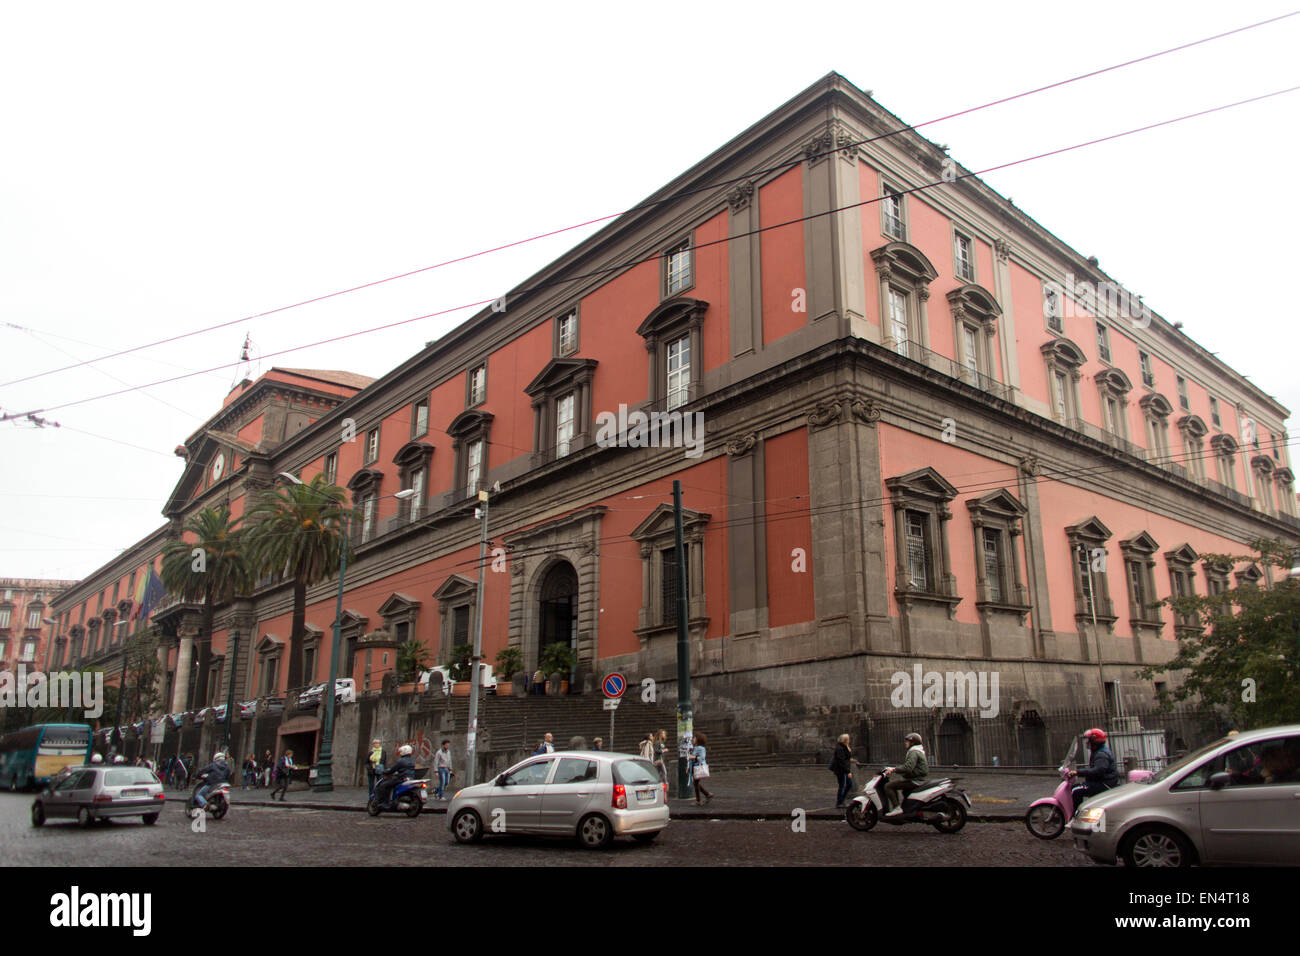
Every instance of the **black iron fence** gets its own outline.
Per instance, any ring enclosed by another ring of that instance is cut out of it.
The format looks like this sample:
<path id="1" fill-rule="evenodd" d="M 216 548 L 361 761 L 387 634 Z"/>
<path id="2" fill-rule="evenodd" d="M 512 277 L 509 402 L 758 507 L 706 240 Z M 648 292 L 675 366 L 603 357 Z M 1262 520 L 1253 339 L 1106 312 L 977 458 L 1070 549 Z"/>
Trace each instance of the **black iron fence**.
<path id="1" fill-rule="evenodd" d="M 1159 770 L 1168 762 L 1224 735 L 1231 728 L 1218 713 L 1206 710 L 1154 711 L 1117 717 L 1096 709 L 1041 713 L 1032 710 L 982 717 L 976 712 L 955 713 L 925 710 L 903 710 L 865 720 L 854 743 L 859 759 L 878 763 L 897 762 L 904 754 L 903 737 L 912 732 L 922 735 L 929 760 L 939 766 L 1053 768 L 1059 765 L 1075 741 L 1087 729 L 1097 727 L 1107 731 L 1121 771 L 1139 769 Z"/>

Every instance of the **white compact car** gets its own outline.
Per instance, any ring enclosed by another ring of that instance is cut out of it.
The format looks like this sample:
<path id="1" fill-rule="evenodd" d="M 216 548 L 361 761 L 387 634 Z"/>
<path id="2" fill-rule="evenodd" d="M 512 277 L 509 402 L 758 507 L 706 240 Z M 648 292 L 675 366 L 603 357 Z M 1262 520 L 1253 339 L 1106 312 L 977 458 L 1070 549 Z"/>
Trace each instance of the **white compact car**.
<path id="1" fill-rule="evenodd" d="M 605 848 L 616 836 L 628 835 L 640 842 L 651 842 L 669 823 L 668 792 L 652 762 L 630 754 L 584 751 L 559 751 L 526 759 L 490 781 L 457 792 L 447 810 L 448 827 L 460 843 L 476 843 L 487 833 L 539 834 L 576 838 L 587 849 Z"/>

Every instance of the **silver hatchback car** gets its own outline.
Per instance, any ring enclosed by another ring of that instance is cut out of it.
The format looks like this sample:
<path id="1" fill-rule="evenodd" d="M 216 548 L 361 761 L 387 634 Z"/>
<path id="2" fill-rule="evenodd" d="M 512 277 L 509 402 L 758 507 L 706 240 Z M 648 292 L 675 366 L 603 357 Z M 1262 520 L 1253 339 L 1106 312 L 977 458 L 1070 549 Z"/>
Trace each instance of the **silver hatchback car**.
<path id="1" fill-rule="evenodd" d="M 1077 848 L 1100 862 L 1112 864 L 1121 858 L 1129 866 L 1187 866 L 1193 864 L 1300 864 L 1300 724 L 1244 732 L 1226 737 L 1177 761 L 1145 783 L 1130 783 L 1093 797 L 1084 804 L 1069 825 Z"/>
<path id="2" fill-rule="evenodd" d="M 478 842 L 485 833 L 535 834 L 576 837 L 584 847 L 594 849 L 607 846 L 615 836 L 628 835 L 643 843 L 653 840 L 670 822 L 666 787 L 653 764 L 635 755 L 592 751 L 558 751 L 551 754 L 532 756 L 491 780 L 457 792 L 447 810 L 448 827 L 460 843 Z"/>
<path id="3" fill-rule="evenodd" d="M 155 825 L 164 806 L 165 798 L 162 785 L 156 776 L 146 768 L 121 765 L 103 765 L 71 768 L 58 776 L 34 800 L 31 812 L 32 826 L 42 826 L 48 819 L 75 818 L 82 827 L 89 826 L 92 821 L 127 816 L 140 816 L 147 825 Z"/>

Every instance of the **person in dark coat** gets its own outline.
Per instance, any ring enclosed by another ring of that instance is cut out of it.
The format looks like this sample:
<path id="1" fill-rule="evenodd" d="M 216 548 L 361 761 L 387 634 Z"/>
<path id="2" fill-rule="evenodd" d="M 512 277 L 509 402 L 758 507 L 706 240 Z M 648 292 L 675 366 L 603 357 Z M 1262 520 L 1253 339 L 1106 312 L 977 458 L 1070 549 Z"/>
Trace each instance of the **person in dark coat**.
<path id="1" fill-rule="evenodd" d="M 1114 756 L 1106 745 L 1107 735 L 1100 728 L 1093 728 L 1085 732 L 1084 736 L 1087 740 L 1091 755 L 1088 767 L 1070 773 L 1086 782 L 1082 785 L 1072 788 L 1072 795 L 1076 812 L 1085 800 L 1118 785 L 1118 772 Z"/>
<path id="2" fill-rule="evenodd" d="M 375 798 L 381 806 L 389 800 L 389 796 L 399 783 L 413 777 L 415 770 L 415 764 L 412 755 L 413 751 L 411 745 L 403 745 L 397 749 L 398 757 L 396 762 L 384 772 L 376 787 Z"/>
<path id="3" fill-rule="evenodd" d="M 839 736 L 829 768 L 837 776 L 838 784 L 836 803 L 836 808 L 842 808 L 847 797 L 851 794 L 853 785 L 851 739 L 849 734 L 843 734 Z"/>

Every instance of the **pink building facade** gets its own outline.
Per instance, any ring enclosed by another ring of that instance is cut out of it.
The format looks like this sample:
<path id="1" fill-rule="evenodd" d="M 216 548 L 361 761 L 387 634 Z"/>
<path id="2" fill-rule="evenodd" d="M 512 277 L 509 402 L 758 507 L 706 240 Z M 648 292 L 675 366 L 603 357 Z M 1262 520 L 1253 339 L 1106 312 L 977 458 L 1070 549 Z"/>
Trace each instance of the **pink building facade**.
<path id="1" fill-rule="evenodd" d="M 122 597 L 188 513 L 222 503 L 237 513 L 281 472 L 325 475 L 349 490 L 357 511 L 354 562 L 348 570 L 339 672 L 378 695 L 404 641 L 422 641 L 439 662 L 470 637 L 481 605 L 485 658 L 517 645 L 530 672 L 546 643 L 569 643 L 585 675 L 616 669 L 675 693 L 675 585 L 670 486 L 683 483 L 693 679 L 700 711 L 731 714 L 787 748 L 839 726 L 854 727 L 889 713 L 892 675 L 912 669 L 998 672 L 1003 713 L 1149 707 L 1155 688 L 1135 671 L 1170 659 L 1185 623 L 1155 603 L 1171 594 L 1205 593 L 1244 577 L 1270 583 L 1268 568 L 1209 565 L 1203 555 L 1246 552 L 1252 538 L 1300 535 L 1286 428 L 1287 409 L 1113 283 L 1102 270 L 975 178 L 945 179 L 946 153 L 904 124 L 843 78 L 833 73 L 718 149 L 628 213 L 507 294 L 505 310 L 485 310 L 374 381 L 344 373 L 277 369 L 231 394 L 222 410 L 181 447 L 186 466 L 157 532 L 55 602 L 68 661 L 106 652 Z M 290 635 L 291 588 L 268 579 L 250 597 L 218 610 L 209 701 L 175 690 L 193 668 L 197 609 L 176 604 L 159 612 L 172 709 L 224 702 L 231 679 L 239 698 L 286 695 L 327 675 L 336 579 L 310 588 L 306 635 Z M 611 443 L 601 424 L 620 411 L 700 416 L 699 446 L 645 447 L 633 434 Z M 477 490 L 491 489 L 491 561 L 479 603 Z M 976 720 L 970 707 L 939 716 Z"/>

